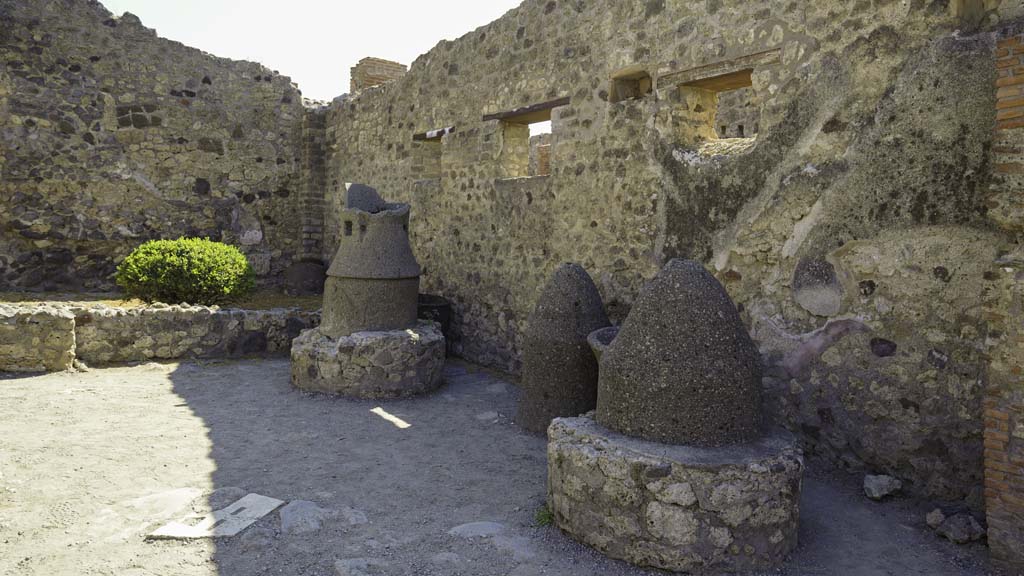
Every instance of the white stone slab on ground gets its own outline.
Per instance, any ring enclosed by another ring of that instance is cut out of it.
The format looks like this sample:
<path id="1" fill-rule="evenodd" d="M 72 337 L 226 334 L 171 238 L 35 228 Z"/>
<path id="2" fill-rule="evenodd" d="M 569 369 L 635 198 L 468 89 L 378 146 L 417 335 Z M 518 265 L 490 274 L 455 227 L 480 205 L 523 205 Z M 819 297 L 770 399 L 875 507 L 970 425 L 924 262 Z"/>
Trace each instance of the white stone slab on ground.
<path id="1" fill-rule="evenodd" d="M 252 493 L 225 508 L 201 517 L 168 523 L 150 534 L 148 538 L 159 539 L 190 539 L 234 536 L 261 518 L 272 512 L 282 505 L 283 501 Z"/>

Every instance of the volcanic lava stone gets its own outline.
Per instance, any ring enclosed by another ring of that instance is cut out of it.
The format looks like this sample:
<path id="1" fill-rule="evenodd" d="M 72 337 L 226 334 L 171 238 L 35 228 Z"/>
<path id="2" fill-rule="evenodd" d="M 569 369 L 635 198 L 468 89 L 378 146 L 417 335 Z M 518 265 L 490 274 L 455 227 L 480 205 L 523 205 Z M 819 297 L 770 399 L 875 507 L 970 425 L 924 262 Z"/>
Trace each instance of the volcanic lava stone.
<path id="1" fill-rule="evenodd" d="M 696 261 L 673 260 L 644 288 L 617 336 L 602 357 L 598 393 L 597 419 L 602 425 L 624 434 L 656 442 L 705 446 L 717 446 L 752 441 L 760 435 L 762 363 L 760 355 L 741 320 L 735 306 L 720 283 Z"/>
<path id="2" fill-rule="evenodd" d="M 610 325 L 597 289 L 588 273 L 579 265 L 568 263 L 558 267 L 542 292 L 535 309 L 529 319 L 523 345 L 522 394 L 518 408 L 517 423 L 528 430 L 538 433 L 544 433 L 553 418 L 566 416 L 577 416 L 594 409 L 597 397 L 598 364 L 587 342 L 587 336 L 593 331 Z"/>

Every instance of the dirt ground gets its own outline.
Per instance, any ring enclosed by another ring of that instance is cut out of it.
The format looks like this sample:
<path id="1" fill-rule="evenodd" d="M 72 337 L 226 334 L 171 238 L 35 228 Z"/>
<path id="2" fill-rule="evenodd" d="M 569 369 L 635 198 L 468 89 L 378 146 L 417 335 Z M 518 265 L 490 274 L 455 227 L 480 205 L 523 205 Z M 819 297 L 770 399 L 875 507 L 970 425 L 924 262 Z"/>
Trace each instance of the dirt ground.
<path id="1" fill-rule="evenodd" d="M 521 432 L 510 420 L 518 390 L 499 376 L 462 363 L 449 363 L 445 388 L 427 398 L 379 403 L 339 399 L 301 393 L 290 386 L 287 360 L 156 364 L 0 380 L 0 575 L 321 575 L 326 576 L 405 575 L 488 576 L 653 574 L 604 557 L 572 541 L 554 528 L 535 526 L 534 514 L 545 503 L 545 440 Z M 971 575 L 987 573 L 984 545 L 959 547 L 935 536 L 923 523 L 927 505 L 906 498 L 878 504 L 861 496 L 858 478 L 825 472 L 813 464 L 804 483 L 799 547 L 778 575 Z M 224 497 L 253 492 L 286 501 L 307 500 L 326 510 L 319 529 L 298 533 L 283 531 L 279 512 L 272 513 L 236 537 L 211 541 L 145 540 L 145 533 L 187 512 L 225 504 Z M 410 425 L 403 429 L 371 410 L 379 407 Z"/>

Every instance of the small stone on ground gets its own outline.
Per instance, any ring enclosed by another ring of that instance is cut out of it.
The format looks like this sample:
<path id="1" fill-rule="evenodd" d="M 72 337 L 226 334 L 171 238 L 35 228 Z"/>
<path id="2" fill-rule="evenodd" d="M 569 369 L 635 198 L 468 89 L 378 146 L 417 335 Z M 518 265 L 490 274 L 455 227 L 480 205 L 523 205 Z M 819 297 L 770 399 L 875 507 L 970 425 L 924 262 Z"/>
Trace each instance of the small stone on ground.
<path id="1" fill-rule="evenodd" d="M 280 517 L 281 531 L 285 534 L 301 534 L 318 531 L 325 521 L 338 517 L 338 511 L 321 508 L 312 501 L 291 501 L 280 510 Z"/>
<path id="2" fill-rule="evenodd" d="M 868 498 L 878 501 L 895 494 L 902 488 L 902 482 L 894 477 L 883 475 L 867 475 L 864 479 L 864 491 Z"/>
<path id="3" fill-rule="evenodd" d="M 979 540 L 986 534 L 985 530 L 975 518 L 969 513 L 964 512 L 957 514 L 946 519 L 936 530 L 938 534 L 945 537 L 951 541 L 958 544 L 962 544 Z"/>

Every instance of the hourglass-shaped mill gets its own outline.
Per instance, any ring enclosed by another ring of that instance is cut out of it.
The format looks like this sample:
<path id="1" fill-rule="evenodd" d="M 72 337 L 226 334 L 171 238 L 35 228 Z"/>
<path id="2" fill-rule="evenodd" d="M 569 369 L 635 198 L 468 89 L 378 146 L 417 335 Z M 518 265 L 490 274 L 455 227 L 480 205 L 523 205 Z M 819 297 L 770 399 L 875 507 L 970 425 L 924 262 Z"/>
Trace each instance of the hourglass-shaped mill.
<path id="1" fill-rule="evenodd" d="M 432 390 L 440 384 L 445 348 L 443 335 L 436 323 L 417 321 L 417 303 L 420 269 L 413 254 L 408 235 L 410 208 L 407 204 L 387 203 L 369 186 L 353 184 L 346 191 L 346 205 L 341 214 L 341 231 L 338 250 L 327 273 L 321 327 L 301 333 L 292 345 L 292 381 L 296 387 L 357 397 L 378 398 L 409 396 Z"/>

